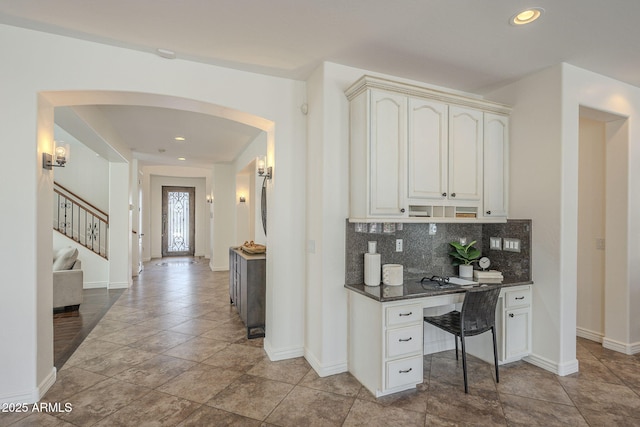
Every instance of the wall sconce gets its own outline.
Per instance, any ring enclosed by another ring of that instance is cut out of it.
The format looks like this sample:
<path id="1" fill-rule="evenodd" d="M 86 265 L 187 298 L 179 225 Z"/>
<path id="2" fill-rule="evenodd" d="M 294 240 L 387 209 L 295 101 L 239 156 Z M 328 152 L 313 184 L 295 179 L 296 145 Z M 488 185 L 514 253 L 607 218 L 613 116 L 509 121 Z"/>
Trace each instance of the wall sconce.
<path id="1" fill-rule="evenodd" d="M 213 202 L 213 196 L 208 194 L 206 197 L 206 202 L 210 204 L 214 203 Z"/>
<path id="2" fill-rule="evenodd" d="M 246 201 L 246 200 L 245 196 L 240 196 L 239 198 L 239 202 L 241 203 L 245 203 Z"/>
<path id="3" fill-rule="evenodd" d="M 259 156 L 258 159 L 257 163 L 258 175 L 265 178 L 266 179 L 272 179 L 272 168 L 271 166 L 266 168 L 266 174 L 265 171 L 266 157 L 264 156 Z"/>
<path id="4" fill-rule="evenodd" d="M 42 167 L 47 170 L 51 170 L 55 167 L 64 167 L 67 161 L 67 155 L 68 149 L 64 146 L 60 145 L 55 147 L 54 153 L 55 157 L 55 164 L 54 164 L 52 155 L 48 153 L 43 153 L 43 163 Z"/>

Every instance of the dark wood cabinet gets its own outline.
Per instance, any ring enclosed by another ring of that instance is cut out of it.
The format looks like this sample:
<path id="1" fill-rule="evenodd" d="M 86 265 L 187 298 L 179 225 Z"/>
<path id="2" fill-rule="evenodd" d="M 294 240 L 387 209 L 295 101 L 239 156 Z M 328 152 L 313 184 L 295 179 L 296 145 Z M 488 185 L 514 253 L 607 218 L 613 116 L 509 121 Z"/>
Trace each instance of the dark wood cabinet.
<path id="1" fill-rule="evenodd" d="M 230 302 L 234 304 L 242 320 L 247 328 L 247 338 L 263 337 L 265 324 L 266 266 L 266 258 L 265 254 L 255 255 L 247 254 L 238 249 L 231 247 L 229 251 L 229 288 Z"/>

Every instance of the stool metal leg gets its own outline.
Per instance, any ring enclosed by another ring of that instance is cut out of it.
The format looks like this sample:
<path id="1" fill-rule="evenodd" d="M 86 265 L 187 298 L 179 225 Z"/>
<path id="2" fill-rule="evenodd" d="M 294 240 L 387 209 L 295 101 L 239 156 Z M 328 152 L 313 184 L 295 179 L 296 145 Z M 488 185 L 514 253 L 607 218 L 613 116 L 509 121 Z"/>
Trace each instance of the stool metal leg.
<path id="1" fill-rule="evenodd" d="M 465 342 L 464 337 L 462 334 L 460 338 L 461 339 L 462 355 L 463 365 L 464 385 L 465 389 L 465 393 L 469 394 L 468 393 L 468 387 L 467 368 L 466 357 Z"/>

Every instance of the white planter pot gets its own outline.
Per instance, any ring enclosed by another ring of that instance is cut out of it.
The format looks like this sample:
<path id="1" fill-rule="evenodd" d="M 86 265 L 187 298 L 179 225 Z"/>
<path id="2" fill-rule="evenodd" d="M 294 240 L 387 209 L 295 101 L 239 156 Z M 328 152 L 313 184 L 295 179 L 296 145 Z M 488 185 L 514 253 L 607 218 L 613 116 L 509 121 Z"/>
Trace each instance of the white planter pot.
<path id="1" fill-rule="evenodd" d="M 459 276 L 462 277 L 473 277 L 473 265 L 467 265 L 461 264 L 463 265 L 459 265 Z"/>

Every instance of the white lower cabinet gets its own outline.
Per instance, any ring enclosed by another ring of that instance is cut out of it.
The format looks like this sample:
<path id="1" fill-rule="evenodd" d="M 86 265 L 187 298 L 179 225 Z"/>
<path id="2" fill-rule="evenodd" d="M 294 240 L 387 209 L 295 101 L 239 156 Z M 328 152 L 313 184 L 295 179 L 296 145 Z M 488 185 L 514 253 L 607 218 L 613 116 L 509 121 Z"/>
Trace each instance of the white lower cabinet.
<path id="1" fill-rule="evenodd" d="M 505 362 L 517 360 L 530 353 L 530 319 L 531 311 L 530 306 L 518 309 L 506 310 L 504 320 L 504 353 L 501 360 Z"/>
<path id="2" fill-rule="evenodd" d="M 413 388 L 423 382 L 423 324 L 422 306 L 413 300 L 396 302 L 382 303 L 354 292 L 349 292 L 349 371 L 370 391 L 377 397 Z"/>
<path id="3" fill-rule="evenodd" d="M 460 307 L 464 297 L 463 293 L 450 294 L 388 302 L 380 302 L 356 292 L 349 292 L 348 368 L 350 373 L 364 385 L 374 396 L 378 397 L 413 388 L 423 382 L 423 352 L 435 352 L 454 348 L 453 335 L 438 330 L 444 337 L 438 336 L 434 342 L 429 341 L 431 335 L 425 328 L 423 318 L 425 310 L 437 313 Z M 517 360 L 531 353 L 531 285 L 504 287 L 500 294 L 496 314 L 498 357 L 500 365 Z M 490 332 L 465 339 L 467 353 L 493 364 L 493 343 Z"/>
<path id="4" fill-rule="evenodd" d="M 531 285 L 502 288 L 496 310 L 496 321 L 498 356 L 499 365 L 519 360 L 531 353 Z M 468 353 L 493 364 L 493 347 L 490 332 L 465 339 Z"/>
<path id="5" fill-rule="evenodd" d="M 412 357 L 386 362 L 386 388 L 390 390 L 409 387 L 410 388 L 416 387 L 415 385 L 423 382 L 423 357 L 420 351 L 420 355 Z"/>

